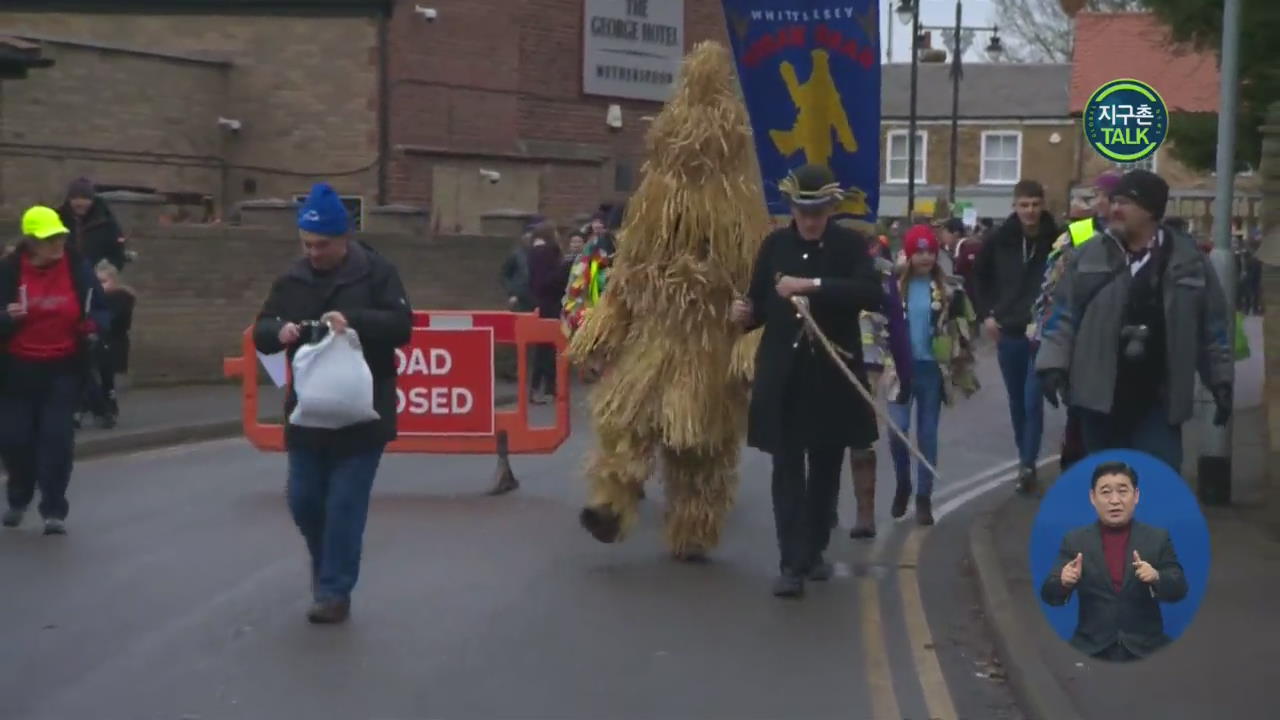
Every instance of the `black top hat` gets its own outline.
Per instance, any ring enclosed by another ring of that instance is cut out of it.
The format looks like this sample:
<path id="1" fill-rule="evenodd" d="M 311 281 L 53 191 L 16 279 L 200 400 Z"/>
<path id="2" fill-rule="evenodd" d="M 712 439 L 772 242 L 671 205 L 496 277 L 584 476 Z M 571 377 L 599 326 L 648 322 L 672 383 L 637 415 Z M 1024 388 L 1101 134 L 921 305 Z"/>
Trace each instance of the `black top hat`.
<path id="1" fill-rule="evenodd" d="M 810 207 L 839 203 L 844 197 L 844 193 L 831 170 L 826 165 L 814 164 L 807 164 L 794 170 L 779 183 L 779 189 L 795 205 Z"/>

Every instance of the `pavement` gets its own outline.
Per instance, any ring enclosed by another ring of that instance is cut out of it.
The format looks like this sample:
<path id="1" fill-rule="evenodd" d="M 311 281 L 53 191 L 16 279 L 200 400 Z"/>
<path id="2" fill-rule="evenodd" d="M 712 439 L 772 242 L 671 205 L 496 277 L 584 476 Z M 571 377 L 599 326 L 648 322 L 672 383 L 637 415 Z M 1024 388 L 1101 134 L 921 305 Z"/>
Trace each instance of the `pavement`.
<path id="1" fill-rule="evenodd" d="M 1118 665 L 1085 658 L 1059 639 L 1039 610 L 1039 578 L 1030 578 L 1027 552 L 1037 500 L 1013 496 L 985 506 L 970 529 L 969 547 L 984 617 L 1020 706 L 1030 720 L 1127 720 L 1150 717 L 1165 720 L 1200 720 L 1213 717 L 1275 717 L 1274 684 L 1280 664 L 1275 598 L 1280 595 L 1280 539 L 1259 521 L 1260 512 L 1251 507 L 1203 507 L 1213 543 L 1211 580 L 1195 620 L 1176 642 L 1141 663 Z M 1266 421 L 1260 406 L 1261 357 L 1237 365 L 1237 401 L 1233 438 L 1233 480 L 1258 482 L 1247 473 L 1265 473 Z M 1261 326 L 1251 322 L 1250 332 L 1256 339 Z M 1255 354 L 1263 346 L 1254 341 Z"/>
<path id="2" fill-rule="evenodd" d="M 284 460 L 235 438 L 88 459 L 76 465 L 67 537 L 43 538 L 34 524 L 0 534 L 0 573 L 11 579 L 0 599 L 0 716 L 6 720 L 280 718 L 407 720 L 432 718 L 683 719 L 842 718 L 856 720 L 1023 720 L 985 630 L 964 540 L 977 510 L 1012 495 L 1013 448 L 995 359 L 987 354 L 978 367 L 986 389 L 943 414 L 934 528 L 888 519 L 892 479 L 888 454 L 881 452 L 878 539 L 867 543 L 847 539 L 853 499 L 846 483 L 830 554 L 837 576 L 799 602 L 776 600 L 768 591 L 777 566 L 766 455 L 744 452 L 739 493 L 721 545 L 705 565 L 669 561 L 661 543 L 662 491 L 654 482 L 635 533 L 620 545 L 599 545 L 578 527 L 576 515 L 586 496 L 580 463 L 593 444 L 582 392 L 574 395 L 573 433 L 556 454 L 512 457 L 522 488 L 506 496 L 486 497 L 495 461 L 489 457 L 388 455 L 379 471 L 364 546 L 365 561 L 349 625 L 313 628 L 301 618 L 307 602 L 305 552 L 283 501 Z M 1059 437 L 1062 418 L 1049 414 L 1045 438 Z M 140 390 L 132 412 L 143 415 Z"/>

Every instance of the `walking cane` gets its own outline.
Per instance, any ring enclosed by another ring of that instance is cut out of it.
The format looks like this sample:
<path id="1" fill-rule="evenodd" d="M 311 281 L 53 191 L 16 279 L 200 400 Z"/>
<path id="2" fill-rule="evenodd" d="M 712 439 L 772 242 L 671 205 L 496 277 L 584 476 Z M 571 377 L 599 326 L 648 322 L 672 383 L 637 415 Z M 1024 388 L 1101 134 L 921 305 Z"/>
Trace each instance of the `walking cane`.
<path id="1" fill-rule="evenodd" d="M 811 336 L 818 338 L 832 360 L 858 392 L 870 405 L 878 418 L 901 440 L 916 459 L 933 474 L 935 480 L 940 479 L 938 472 L 904 433 L 897 426 L 847 365 L 841 359 L 839 351 L 823 332 L 811 315 L 807 298 L 800 296 L 792 296 L 791 301 L 803 319 Z"/>

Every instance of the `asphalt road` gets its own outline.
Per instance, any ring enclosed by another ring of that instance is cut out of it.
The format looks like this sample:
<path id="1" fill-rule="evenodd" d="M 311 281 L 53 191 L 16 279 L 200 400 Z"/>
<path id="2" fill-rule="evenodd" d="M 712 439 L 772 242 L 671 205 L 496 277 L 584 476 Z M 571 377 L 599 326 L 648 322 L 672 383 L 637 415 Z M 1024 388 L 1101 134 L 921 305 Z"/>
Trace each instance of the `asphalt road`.
<path id="1" fill-rule="evenodd" d="M 638 531 L 618 547 L 596 544 L 575 522 L 585 491 L 578 468 L 591 438 L 580 408 L 574 412 L 577 431 L 556 455 L 516 458 L 521 491 L 501 498 L 483 497 L 495 467 L 490 457 L 388 456 L 377 481 L 352 621 L 342 628 L 306 625 L 307 580 L 304 550 L 283 503 L 283 460 L 233 440 L 82 462 L 73 481 L 69 537 L 44 538 L 34 524 L 0 534 L 0 638 L 0 718 L 135 720 L 274 718 L 413 720 L 429 718 L 871 718 L 1019 718 L 1002 683 L 985 677 L 991 656 L 963 559 L 963 529 L 975 506 L 1013 489 L 997 471 L 1015 455 L 993 357 L 983 362 L 984 392 L 943 414 L 941 472 L 935 503 L 941 522 L 928 531 L 888 520 L 892 466 L 881 452 L 880 539 L 856 545 L 842 528 L 832 541 L 838 576 L 826 586 L 814 585 L 803 602 L 775 600 L 768 592 L 776 564 L 766 457 L 750 450 L 743 459 L 741 492 L 722 545 L 708 565 L 680 565 L 667 559 L 660 542 L 661 496 L 654 483 Z M 1045 454 L 1055 453 L 1061 420 L 1050 413 Z M 852 492 L 842 492 L 842 526 L 852 519 Z"/>

